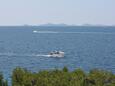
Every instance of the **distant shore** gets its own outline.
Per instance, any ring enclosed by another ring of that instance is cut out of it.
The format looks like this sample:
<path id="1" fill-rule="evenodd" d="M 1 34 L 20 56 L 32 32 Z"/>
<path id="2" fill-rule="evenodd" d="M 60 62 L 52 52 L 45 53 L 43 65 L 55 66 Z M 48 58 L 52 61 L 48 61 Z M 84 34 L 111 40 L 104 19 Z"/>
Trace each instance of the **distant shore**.
<path id="1" fill-rule="evenodd" d="M 98 25 L 94 24 L 84 24 L 78 25 L 70 24 L 70 25 L 62 23 L 58 24 L 49 23 L 45 24 L 33 25 L 26 24 L 22 25 L 0 25 L 0 27 L 30 27 L 34 26 L 39 27 L 115 27 L 115 25 L 106 25 L 96 24 Z"/>

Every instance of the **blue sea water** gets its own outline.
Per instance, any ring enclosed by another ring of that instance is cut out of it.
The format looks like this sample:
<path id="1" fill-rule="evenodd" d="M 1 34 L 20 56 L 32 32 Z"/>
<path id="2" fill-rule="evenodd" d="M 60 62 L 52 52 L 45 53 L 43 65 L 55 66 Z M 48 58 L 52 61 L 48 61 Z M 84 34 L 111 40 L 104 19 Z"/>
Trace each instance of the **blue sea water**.
<path id="1" fill-rule="evenodd" d="M 111 71 L 115 74 L 115 27 L 91 27 L 86 26 L 68 27 L 50 27 L 30 26 L 21 26 L 15 27 L 17 26 L 11 27 L 13 26 L 7 27 L 0 27 L 0 70 L 4 75 L 7 80 L 11 77 L 11 73 L 13 69 L 17 67 L 21 67 L 26 68 L 31 71 L 34 72 L 41 70 L 47 69 L 64 68 L 62 67 L 66 66 L 71 70 L 73 70 L 77 68 L 82 68 L 83 70 L 88 71 L 91 69 L 97 68 L 106 70 Z M 47 57 L 47 54 L 52 51 L 54 51 L 55 50 L 60 50 L 65 52 L 65 57 L 63 58 L 55 58 Z"/>

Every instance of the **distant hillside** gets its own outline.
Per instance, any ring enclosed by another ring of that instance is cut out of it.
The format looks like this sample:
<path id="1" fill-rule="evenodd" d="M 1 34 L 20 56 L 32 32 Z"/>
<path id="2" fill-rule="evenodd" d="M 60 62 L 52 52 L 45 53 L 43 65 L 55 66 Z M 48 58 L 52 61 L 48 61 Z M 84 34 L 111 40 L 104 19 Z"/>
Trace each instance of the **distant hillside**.
<path id="1" fill-rule="evenodd" d="M 47 23 L 48 24 L 43 24 L 39 26 L 67 26 L 69 25 L 61 23 L 59 24 Z"/>

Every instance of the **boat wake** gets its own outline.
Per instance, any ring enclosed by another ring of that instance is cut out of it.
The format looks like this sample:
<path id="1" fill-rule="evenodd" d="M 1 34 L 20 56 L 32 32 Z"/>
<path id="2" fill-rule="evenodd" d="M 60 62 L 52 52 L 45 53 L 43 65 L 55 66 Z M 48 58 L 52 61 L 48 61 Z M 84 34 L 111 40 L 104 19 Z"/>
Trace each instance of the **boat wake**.
<path id="1" fill-rule="evenodd" d="M 44 33 L 48 34 L 47 33 L 49 34 L 52 33 L 50 34 L 55 33 L 53 34 L 57 33 L 72 34 L 115 34 L 115 33 L 107 32 L 65 32 L 53 31 L 40 31 L 34 30 L 33 33 L 39 33 L 43 34 L 41 33 L 46 34 Z"/>
<path id="2" fill-rule="evenodd" d="M 60 32 L 52 31 L 38 31 L 34 30 L 33 33 L 58 33 Z"/>
<path id="3" fill-rule="evenodd" d="M 34 56 L 46 57 L 51 57 L 51 55 L 43 55 L 39 54 Z"/>
<path id="4" fill-rule="evenodd" d="M 23 54 L 11 53 L 0 53 L 0 58 L 1 56 L 5 56 L 12 57 L 10 56 L 16 57 L 14 56 L 18 57 L 16 56 L 24 57 L 22 56 L 35 57 L 51 57 L 51 55 L 39 54 Z"/>

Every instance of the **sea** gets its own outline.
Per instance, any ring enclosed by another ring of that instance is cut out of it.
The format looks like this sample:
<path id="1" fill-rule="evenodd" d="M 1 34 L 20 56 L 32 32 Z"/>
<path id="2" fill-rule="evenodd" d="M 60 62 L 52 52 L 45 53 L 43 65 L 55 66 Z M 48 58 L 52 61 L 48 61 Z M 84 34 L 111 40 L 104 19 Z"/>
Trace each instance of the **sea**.
<path id="1" fill-rule="evenodd" d="M 33 72 L 37 72 L 43 70 L 52 70 L 56 68 L 61 69 L 66 66 L 71 71 L 75 69 L 80 68 L 85 71 L 87 72 L 92 69 L 96 69 L 94 68 L 110 71 L 114 73 L 115 73 L 115 27 L 113 26 L 0 26 L 0 70 L 3 74 L 6 80 L 11 80 L 12 72 L 14 68 L 18 67 L 25 68 Z M 62 58 L 57 58 L 49 57 L 48 54 L 53 51 L 55 51 L 56 50 L 65 52 L 65 56 Z"/>

